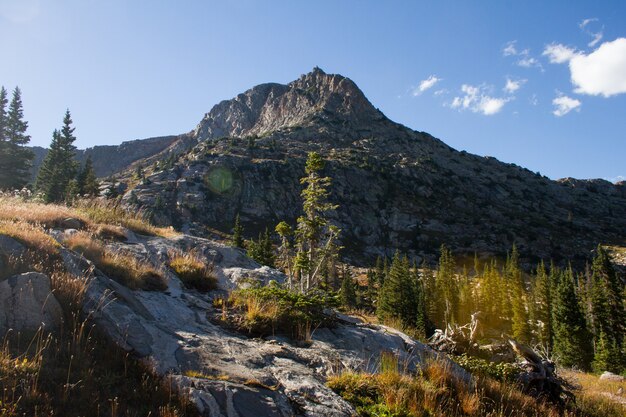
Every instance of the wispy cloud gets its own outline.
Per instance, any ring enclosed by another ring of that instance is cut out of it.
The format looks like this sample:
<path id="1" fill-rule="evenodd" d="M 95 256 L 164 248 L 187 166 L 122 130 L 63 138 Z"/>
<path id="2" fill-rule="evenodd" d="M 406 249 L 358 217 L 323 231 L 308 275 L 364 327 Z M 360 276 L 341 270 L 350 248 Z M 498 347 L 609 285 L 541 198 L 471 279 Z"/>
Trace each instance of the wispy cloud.
<path id="1" fill-rule="evenodd" d="M 516 56 L 518 53 L 515 45 L 517 41 L 509 41 L 505 46 L 502 51 L 503 52 L 503 56 Z"/>
<path id="2" fill-rule="evenodd" d="M 543 72 L 543 67 L 539 61 L 539 60 L 532 56 L 528 48 L 520 50 L 517 47 L 517 41 L 509 41 L 502 50 L 503 56 L 508 57 L 517 57 L 516 64 L 521 67 L 528 68 L 533 68 L 533 67 L 541 69 Z"/>
<path id="3" fill-rule="evenodd" d="M 499 113 L 507 102 L 513 98 L 500 98 L 489 95 L 489 88 L 482 86 L 475 86 L 464 84 L 461 88 L 462 95 L 454 97 L 454 98 L 450 105 L 451 108 L 461 110 L 467 110 L 489 116 Z"/>
<path id="4" fill-rule="evenodd" d="M 546 46 L 542 54 L 543 56 L 547 56 L 550 62 L 558 64 L 567 62 L 571 60 L 577 54 L 576 50 L 567 46 L 557 43 L 553 43 Z"/>
<path id="5" fill-rule="evenodd" d="M 526 79 L 522 79 L 514 80 L 510 78 L 507 77 L 505 87 L 504 85 L 503 91 L 504 91 L 509 94 L 512 94 L 519 90 L 527 81 Z"/>
<path id="6" fill-rule="evenodd" d="M 442 80 L 442 79 L 434 75 L 430 75 L 427 79 L 422 80 L 417 87 L 413 89 L 412 94 L 413 96 L 417 96 L 430 89 L 435 86 L 438 82 Z"/>
<path id="7" fill-rule="evenodd" d="M 593 47 L 601 41 L 603 37 L 603 32 L 604 26 L 598 31 L 591 31 L 588 27 L 596 22 L 599 22 L 599 19 L 595 18 L 587 18 L 582 21 L 579 25 L 580 29 L 594 39 L 588 43 L 588 47 Z"/>
<path id="8" fill-rule="evenodd" d="M 619 94 L 626 93 L 626 38 L 617 38 L 616 40 L 602 43 L 598 48 L 588 54 L 581 52 L 560 44 L 549 44 L 544 50 L 543 54 L 549 57 L 550 62 L 559 64 L 568 63 L 571 76 L 571 80 L 575 87 L 575 92 L 580 94 L 597 95 L 608 97 Z"/>
<path id="9" fill-rule="evenodd" d="M 579 100 L 566 96 L 561 93 L 557 93 L 560 94 L 551 102 L 554 106 L 553 114 L 558 117 L 561 117 L 567 114 L 573 110 L 579 111 L 580 107 L 583 104 Z"/>

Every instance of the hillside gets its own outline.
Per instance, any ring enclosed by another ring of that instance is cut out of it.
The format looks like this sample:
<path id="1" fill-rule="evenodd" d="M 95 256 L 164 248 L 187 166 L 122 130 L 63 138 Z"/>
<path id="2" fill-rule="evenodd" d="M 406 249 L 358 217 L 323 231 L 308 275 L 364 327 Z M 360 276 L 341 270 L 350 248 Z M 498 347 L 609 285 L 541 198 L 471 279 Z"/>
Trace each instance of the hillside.
<path id="1" fill-rule="evenodd" d="M 342 228 L 343 253 L 354 263 L 371 264 L 377 255 L 391 255 L 397 248 L 417 257 L 432 257 L 443 242 L 450 245 L 456 253 L 504 254 L 514 243 L 527 260 L 547 259 L 568 260 L 582 264 L 598 242 L 623 245 L 626 238 L 626 183 L 613 184 L 603 180 L 578 180 L 569 178 L 554 181 L 516 165 L 457 151 L 427 133 L 415 131 L 390 120 L 370 103 L 353 81 L 340 75 L 330 75 L 317 68 L 287 85 L 262 84 L 215 106 L 190 134 L 178 139 L 176 159 L 156 164 L 154 158 L 143 163 L 147 178 L 125 194 L 124 202 L 151 212 L 155 222 L 202 236 L 211 228 L 230 233 L 237 212 L 249 237 L 283 220 L 293 223 L 299 212 L 300 181 L 307 152 L 318 151 L 328 162 L 325 173 L 333 179 L 331 200 L 340 205 L 332 220 Z M 127 174 L 119 177 L 133 185 L 132 179 Z"/>
<path id="2" fill-rule="evenodd" d="M 99 177 L 106 177 L 128 168 L 133 162 L 154 156 L 166 150 L 170 145 L 176 141 L 177 136 L 165 136 L 128 141 L 123 142 L 119 145 L 100 145 L 85 149 L 80 149 L 76 151 L 76 159 L 82 166 L 88 157 L 92 157 L 95 174 Z M 30 148 L 35 154 L 32 169 L 34 179 L 41 164 L 47 153 L 47 149 L 38 146 Z"/>

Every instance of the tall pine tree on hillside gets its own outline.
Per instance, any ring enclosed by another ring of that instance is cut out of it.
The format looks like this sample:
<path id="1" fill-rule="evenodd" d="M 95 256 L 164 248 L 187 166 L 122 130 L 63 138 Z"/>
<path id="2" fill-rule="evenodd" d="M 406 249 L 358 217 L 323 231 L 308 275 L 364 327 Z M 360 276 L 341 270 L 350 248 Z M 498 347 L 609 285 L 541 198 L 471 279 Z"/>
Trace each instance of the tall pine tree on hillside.
<path id="1" fill-rule="evenodd" d="M 599 244 L 592 266 L 592 271 L 590 295 L 591 307 L 591 320 L 593 328 L 596 351 L 596 363 L 610 363 L 613 370 L 621 371 L 621 366 L 615 364 L 621 361 L 607 361 L 600 358 L 608 351 L 620 352 L 624 344 L 624 333 L 626 329 L 626 316 L 623 296 L 624 292 L 624 284 L 617 275 L 612 265 L 607 251 Z"/>
<path id="2" fill-rule="evenodd" d="M 241 224 L 240 219 L 239 213 L 236 214 L 235 221 L 233 231 L 233 236 L 232 241 L 234 246 L 238 248 L 244 248 L 243 228 Z"/>
<path id="3" fill-rule="evenodd" d="M 521 269 L 519 267 L 519 255 L 516 247 L 514 244 L 508 262 L 505 268 L 508 281 L 510 285 L 511 297 L 512 327 L 513 338 L 527 344 L 530 340 L 530 328 L 527 307 L 527 297 L 525 288 L 525 284 Z"/>
<path id="4" fill-rule="evenodd" d="M 436 279 L 437 295 L 442 298 L 438 303 L 440 306 L 437 319 L 440 321 L 435 324 L 444 326 L 448 323 L 455 323 L 458 318 L 459 294 L 459 287 L 456 276 L 456 264 L 453 255 L 446 245 L 441 245 L 439 263 L 436 275 Z"/>
<path id="5" fill-rule="evenodd" d="M 23 120 L 23 112 L 20 88 L 16 87 L 8 110 L 6 112 L 7 94 L 3 86 L 0 90 L 0 189 L 16 189 L 25 186 L 28 182 L 30 178 L 30 167 L 34 156 L 33 152 L 25 147 L 30 141 L 30 136 L 26 134 L 28 123 Z"/>
<path id="6" fill-rule="evenodd" d="M 415 292 L 414 280 L 411 273 L 408 259 L 406 256 L 402 257 L 398 251 L 394 256 L 389 272 L 380 291 L 377 309 L 377 314 L 382 320 L 399 319 L 404 325 L 414 327 L 417 319 L 417 298 Z"/>
<path id="7" fill-rule="evenodd" d="M 99 191 L 98 183 L 94 168 L 92 159 L 90 154 L 87 158 L 83 167 L 80 171 L 76 179 L 77 181 L 78 193 L 83 196 L 93 197 L 98 195 Z"/>
<path id="8" fill-rule="evenodd" d="M 533 312 L 534 318 L 537 324 L 537 339 L 540 345 L 550 352 L 552 350 L 553 336 L 552 307 L 552 287 L 550 277 L 545 268 L 543 261 L 541 261 L 537 268 L 533 289 Z"/>
<path id="9" fill-rule="evenodd" d="M 581 309 L 578 297 L 575 291 L 575 286 L 572 269 L 568 268 L 559 275 L 554 296 L 553 318 L 554 328 L 554 351 L 561 365 L 567 367 L 575 367 L 586 371 L 590 367 L 592 352 L 591 340 L 586 325 L 586 321 Z"/>
<path id="10" fill-rule="evenodd" d="M 348 309 L 353 309 L 357 307 L 357 302 L 356 285 L 352 277 L 352 274 L 349 268 L 344 268 L 342 276 L 342 283 L 340 293 L 340 297 L 342 306 Z"/>
<path id="11" fill-rule="evenodd" d="M 46 202 L 59 202 L 64 200 L 67 194 L 67 190 L 70 183 L 76 175 L 77 167 L 76 161 L 74 160 L 76 148 L 73 144 L 76 138 L 73 134 L 75 128 L 72 127 L 72 119 L 68 109 L 65 114 L 61 131 L 55 130 L 53 136 L 49 151 L 44 160 L 40 168 L 37 178 L 36 189 L 43 194 L 43 197 Z"/>

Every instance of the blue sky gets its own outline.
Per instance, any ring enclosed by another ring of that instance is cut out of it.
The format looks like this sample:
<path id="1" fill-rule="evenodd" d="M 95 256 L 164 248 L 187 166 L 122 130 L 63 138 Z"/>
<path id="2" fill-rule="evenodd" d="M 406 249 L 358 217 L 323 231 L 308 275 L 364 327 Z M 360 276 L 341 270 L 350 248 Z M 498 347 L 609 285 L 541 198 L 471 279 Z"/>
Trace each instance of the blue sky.
<path id="1" fill-rule="evenodd" d="M 553 178 L 565 177 L 618 179 L 626 174 L 626 1 L 500 1 L 496 2 L 442 1 L 242 1 L 90 1 L 0 0 L 0 84 L 12 90 L 18 84 L 23 92 L 24 109 L 33 145 L 48 146 L 52 130 L 60 125 L 64 111 L 69 107 L 75 120 L 78 147 L 119 143 L 126 140 L 191 131 L 211 106 L 262 82 L 288 82 L 318 66 L 330 73 L 339 73 L 354 79 L 373 104 L 393 120 L 434 135 L 455 148 L 517 164 Z"/>

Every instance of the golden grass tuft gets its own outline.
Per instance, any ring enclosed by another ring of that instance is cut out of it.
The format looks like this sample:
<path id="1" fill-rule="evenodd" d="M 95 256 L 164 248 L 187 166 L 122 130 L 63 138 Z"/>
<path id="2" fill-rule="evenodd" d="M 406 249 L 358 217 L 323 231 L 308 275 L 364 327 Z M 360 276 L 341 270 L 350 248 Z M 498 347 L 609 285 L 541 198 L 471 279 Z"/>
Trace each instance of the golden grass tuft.
<path id="1" fill-rule="evenodd" d="M 110 250 L 92 235 L 86 232 L 81 231 L 74 234 L 65 240 L 65 244 L 71 249 L 81 254 L 90 260 L 105 274 L 131 289 L 137 289 L 161 291 L 167 289 L 167 282 L 160 272 L 147 262 L 138 260 L 136 257 L 120 252 L 115 252 Z"/>
<path id="2" fill-rule="evenodd" d="M 13 221 L 7 220 L 0 220 L 0 234 L 8 236 L 17 240 L 29 248 L 39 252 L 45 253 L 49 255 L 58 255 L 59 249 L 61 245 L 45 232 L 42 227 L 37 225 L 18 220 Z"/>
<path id="3" fill-rule="evenodd" d="M 118 202 L 99 199 L 83 200 L 78 200 L 73 207 L 56 204 L 45 204 L 33 201 L 27 201 L 14 197 L 0 197 L 0 220 L 17 221 L 40 225 L 47 228 L 59 227 L 65 219 L 70 218 L 78 219 L 90 229 L 95 230 L 102 224 L 125 227 L 140 234 L 165 237 L 174 237 L 180 235 L 171 228 L 156 227 L 150 223 L 147 214 L 142 211 L 132 211 L 124 209 Z"/>
<path id="4" fill-rule="evenodd" d="M 196 255 L 192 253 L 184 253 L 177 252 L 170 254 L 169 266 L 187 287 L 194 288 L 202 292 L 207 292 L 217 288 L 217 280 L 214 274 L 214 268 L 212 263 L 206 263 Z"/>

